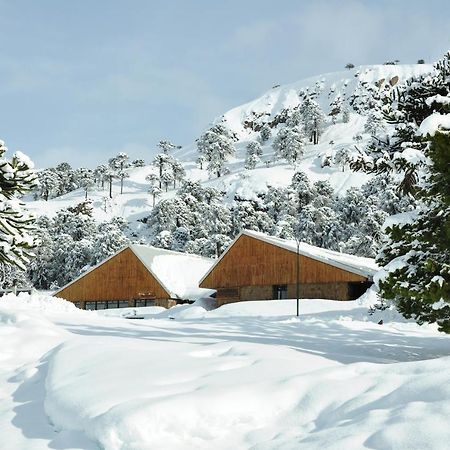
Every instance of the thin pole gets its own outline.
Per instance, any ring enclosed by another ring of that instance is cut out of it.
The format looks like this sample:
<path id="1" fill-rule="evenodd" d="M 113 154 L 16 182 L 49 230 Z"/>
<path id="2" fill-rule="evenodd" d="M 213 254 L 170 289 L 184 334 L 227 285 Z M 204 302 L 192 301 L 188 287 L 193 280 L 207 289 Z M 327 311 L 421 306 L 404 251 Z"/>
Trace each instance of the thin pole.
<path id="1" fill-rule="evenodd" d="M 296 270 L 296 279 L 297 283 L 296 286 L 297 314 L 297 318 L 299 315 L 299 307 L 300 287 L 300 273 L 299 254 L 299 249 L 300 243 L 298 239 L 297 240 L 297 251 Z"/>

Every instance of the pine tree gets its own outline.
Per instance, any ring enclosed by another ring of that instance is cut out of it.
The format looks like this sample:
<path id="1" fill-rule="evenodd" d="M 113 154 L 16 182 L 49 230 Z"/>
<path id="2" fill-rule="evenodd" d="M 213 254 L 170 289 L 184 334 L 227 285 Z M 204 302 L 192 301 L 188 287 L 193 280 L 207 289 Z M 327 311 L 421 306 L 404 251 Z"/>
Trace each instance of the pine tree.
<path id="1" fill-rule="evenodd" d="M 384 266 L 387 273 L 386 277 L 380 281 L 380 293 L 384 298 L 394 300 L 400 312 L 408 318 L 412 317 L 420 324 L 426 322 L 437 323 L 441 331 L 450 333 L 450 250 L 449 246 L 450 236 L 450 134 L 437 132 L 432 139 L 427 155 L 431 161 L 429 181 L 420 193 L 424 204 L 416 218 L 406 224 L 394 226 L 388 229 L 389 241 L 384 247 L 377 261 Z"/>
<path id="2" fill-rule="evenodd" d="M 116 168 L 109 165 L 106 170 L 104 174 L 105 179 L 108 181 L 109 189 L 109 198 L 112 199 L 112 190 L 114 178 L 115 179 L 119 178 L 118 177 L 117 169 Z"/>
<path id="3" fill-rule="evenodd" d="M 152 199 L 153 203 L 152 202 L 153 207 L 155 206 L 156 198 L 161 196 L 162 192 L 161 188 L 160 188 L 156 185 L 159 180 L 158 176 L 156 174 L 152 173 L 148 175 L 147 174 L 146 179 L 149 183 L 150 181 L 150 186 L 148 190 L 148 193 L 152 195 Z"/>
<path id="4" fill-rule="evenodd" d="M 181 148 L 181 146 L 178 146 L 174 144 L 170 141 L 166 140 L 161 140 L 160 142 L 159 140 L 158 147 L 164 152 L 162 153 L 167 154 L 171 151 L 177 148 Z"/>
<path id="5" fill-rule="evenodd" d="M 159 188 L 162 188 L 162 184 L 163 184 L 162 178 L 163 172 L 167 171 L 171 165 L 172 158 L 171 156 L 164 153 L 160 153 L 155 156 L 152 165 L 157 168 L 159 173 Z"/>
<path id="6" fill-rule="evenodd" d="M 164 170 L 161 175 L 161 181 L 165 188 L 166 193 L 168 191 L 168 187 L 175 179 L 172 172 L 169 170 Z"/>
<path id="7" fill-rule="evenodd" d="M 341 166 L 343 172 L 345 169 L 348 164 L 351 160 L 351 153 L 350 149 L 346 146 L 340 146 L 336 151 L 333 156 L 333 160 L 334 164 Z"/>
<path id="8" fill-rule="evenodd" d="M 136 159 L 131 162 L 131 166 L 136 167 L 144 167 L 145 165 L 145 160 L 143 159 Z"/>
<path id="9" fill-rule="evenodd" d="M 57 193 L 55 194 L 58 196 L 63 195 L 75 189 L 76 188 L 75 173 L 71 166 L 68 163 L 64 162 L 59 164 L 58 164 L 54 170 L 58 179 Z"/>
<path id="10" fill-rule="evenodd" d="M 116 253 L 121 249 L 128 245 L 130 241 L 124 234 L 118 225 L 113 221 L 109 222 L 105 222 L 98 225 L 97 231 L 97 235 L 92 247 L 92 257 L 89 265 L 95 265 L 112 255 Z"/>
<path id="11" fill-rule="evenodd" d="M 284 127 L 278 133 L 273 142 L 273 147 L 277 156 L 285 159 L 292 164 L 296 162 L 303 154 L 304 140 L 304 136 L 300 129 L 296 128 Z"/>
<path id="12" fill-rule="evenodd" d="M 35 242 L 33 238 L 30 234 L 33 229 L 33 218 L 24 210 L 24 206 L 18 197 L 33 189 L 36 182 L 36 175 L 31 171 L 33 164 L 28 157 L 20 152 L 16 152 L 10 160 L 6 159 L 4 155 L 7 150 L 2 140 L 0 142 L 0 245 L 0 263 L 14 265 L 24 268 L 24 263 L 28 261 L 32 254 L 31 250 L 34 246 Z"/>
<path id="13" fill-rule="evenodd" d="M 50 269 L 54 261 L 54 255 L 53 240 L 50 231 L 53 225 L 53 220 L 44 215 L 36 219 L 34 235 L 39 244 L 34 251 L 35 256 L 28 265 L 27 270 L 27 276 L 30 280 L 33 286 L 39 289 L 48 289 L 53 281 L 53 276 Z"/>
<path id="14" fill-rule="evenodd" d="M 40 189 L 40 195 L 46 202 L 57 193 L 59 188 L 59 182 L 58 175 L 54 169 L 50 168 L 49 169 L 45 169 L 37 173 L 39 187 Z M 1 152 L 1 145 L 0 150 Z"/>
<path id="15" fill-rule="evenodd" d="M 250 141 L 246 147 L 246 158 L 244 167 L 249 170 L 251 170 L 255 168 L 257 163 L 260 161 L 260 158 L 262 154 L 262 149 L 260 144 L 256 141 Z"/>
<path id="16" fill-rule="evenodd" d="M 325 115 L 316 101 L 312 99 L 310 95 L 307 95 L 299 106 L 299 111 L 302 121 L 305 134 L 313 144 L 318 144 L 320 135 L 323 129 L 326 119 Z"/>
<path id="17" fill-rule="evenodd" d="M 311 203 L 314 198 L 316 194 L 314 189 L 305 173 L 301 171 L 297 171 L 293 176 L 290 186 L 288 187 L 292 201 L 295 211 L 301 211 L 307 204 Z"/>
<path id="18" fill-rule="evenodd" d="M 412 193 L 417 189 L 421 170 L 426 164 L 424 153 L 430 141 L 429 137 L 425 139 L 420 131 L 421 124 L 434 113 L 445 114 L 450 111 L 450 105 L 446 99 L 450 94 L 450 51 L 443 58 L 436 63 L 433 72 L 408 79 L 404 84 L 396 86 L 389 95 L 382 96 L 374 107 L 379 109 L 381 101 L 384 119 L 395 126 L 394 131 L 384 138 L 375 137 L 366 150 L 367 158 L 371 158 L 371 164 L 366 164 L 363 169 L 376 173 L 395 173 L 401 175 L 399 187 L 403 192 Z M 366 108 L 371 107 L 369 102 L 366 102 Z"/>
<path id="19" fill-rule="evenodd" d="M 104 188 L 104 184 L 107 179 L 108 166 L 104 164 L 100 164 L 94 171 L 94 177 L 98 185 L 102 188 Z"/>
<path id="20" fill-rule="evenodd" d="M 198 140 L 197 143 L 198 150 L 201 155 L 204 156 L 207 163 L 207 168 L 210 173 L 215 173 L 219 177 L 223 174 L 226 161 L 227 161 L 228 157 L 234 155 L 235 151 L 232 139 L 228 131 L 221 125 L 217 125 L 206 131 Z"/>
<path id="21" fill-rule="evenodd" d="M 17 286 L 22 287 L 28 286 L 30 283 L 26 276 L 26 272 L 14 265 L 6 264 L 0 264 L 0 289 L 9 289 Z"/>
<path id="22" fill-rule="evenodd" d="M 269 140 L 272 134 L 272 131 L 270 126 L 268 123 L 264 123 L 266 124 L 263 124 L 260 130 L 260 141 L 263 143 Z"/>
<path id="23" fill-rule="evenodd" d="M 75 175 L 76 183 L 84 190 L 85 194 L 85 199 L 88 200 L 88 193 L 91 188 L 95 185 L 95 177 L 94 172 L 90 169 L 84 168 L 80 168 L 76 170 Z"/>
<path id="24" fill-rule="evenodd" d="M 180 185 L 186 176 L 186 173 L 184 168 L 181 162 L 173 158 L 172 163 L 173 183 L 174 183 L 173 187 L 176 188 L 176 183 L 177 181 Z"/>
<path id="25" fill-rule="evenodd" d="M 116 156 L 109 160 L 109 165 L 115 172 L 116 177 L 120 179 L 121 183 L 120 188 L 120 193 L 123 194 L 123 182 L 126 177 L 130 176 L 126 170 L 129 166 L 129 157 L 125 152 L 121 152 Z M 112 178 L 111 183 L 112 185 Z"/>
<path id="26" fill-rule="evenodd" d="M 372 136 L 376 136 L 381 132 L 385 130 L 385 126 L 383 118 L 381 112 L 374 110 L 376 111 L 371 111 L 367 117 L 366 122 L 364 128 L 364 132 L 369 134 Z"/>

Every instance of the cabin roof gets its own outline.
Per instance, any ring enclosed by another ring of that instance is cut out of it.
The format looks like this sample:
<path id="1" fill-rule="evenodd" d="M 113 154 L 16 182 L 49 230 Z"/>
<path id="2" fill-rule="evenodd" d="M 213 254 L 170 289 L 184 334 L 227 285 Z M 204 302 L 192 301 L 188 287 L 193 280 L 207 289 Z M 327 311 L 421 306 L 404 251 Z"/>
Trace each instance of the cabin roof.
<path id="1" fill-rule="evenodd" d="M 372 279 L 373 275 L 380 270 L 374 259 L 356 256 L 325 249 L 302 242 L 299 243 L 299 254 L 338 268 L 367 278 Z M 240 233 L 203 277 L 200 281 L 200 285 L 220 262 L 241 236 L 245 235 L 290 251 L 296 253 L 297 251 L 297 242 L 294 240 L 288 240 L 266 235 L 263 233 L 249 230 L 245 230 Z"/>
<path id="2" fill-rule="evenodd" d="M 210 269 L 214 262 L 212 259 L 190 254 L 167 250 L 149 246 L 133 244 L 129 246 L 133 252 L 167 292 L 174 298 L 187 299 L 194 299 L 207 296 L 215 291 L 199 287 L 199 281 L 204 274 Z"/>
<path id="3" fill-rule="evenodd" d="M 82 274 L 78 277 L 57 291 L 56 294 L 62 291 L 119 254 L 129 248 L 167 293 L 174 299 L 189 299 L 193 300 L 207 296 L 215 291 L 199 287 L 199 280 L 210 268 L 214 262 L 212 259 L 190 254 L 173 251 L 144 245 L 134 244 L 125 247 Z"/>

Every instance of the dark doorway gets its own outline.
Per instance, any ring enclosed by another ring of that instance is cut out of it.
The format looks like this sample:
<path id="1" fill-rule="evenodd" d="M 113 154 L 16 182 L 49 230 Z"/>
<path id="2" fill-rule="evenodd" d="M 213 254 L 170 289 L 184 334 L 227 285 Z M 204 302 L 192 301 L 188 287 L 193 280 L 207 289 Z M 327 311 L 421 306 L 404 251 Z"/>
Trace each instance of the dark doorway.
<path id="1" fill-rule="evenodd" d="M 349 300 L 355 300 L 365 293 L 369 287 L 373 284 L 373 282 L 367 281 L 365 282 L 352 282 L 348 283 L 348 296 Z"/>
<path id="2" fill-rule="evenodd" d="M 276 299 L 280 300 L 283 299 L 287 299 L 287 285 L 274 285 L 273 288 L 273 298 Z"/>

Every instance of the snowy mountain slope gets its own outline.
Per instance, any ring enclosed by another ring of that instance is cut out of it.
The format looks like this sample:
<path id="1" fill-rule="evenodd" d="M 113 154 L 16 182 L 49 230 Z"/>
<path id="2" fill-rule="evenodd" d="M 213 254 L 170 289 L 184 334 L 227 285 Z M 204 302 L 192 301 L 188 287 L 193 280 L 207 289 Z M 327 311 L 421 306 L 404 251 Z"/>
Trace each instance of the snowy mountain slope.
<path id="1" fill-rule="evenodd" d="M 230 202 L 237 196 L 248 199 L 256 198 L 257 194 L 265 191 L 268 185 L 279 187 L 287 186 L 296 170 L 304 171 L 311 181 L 328 180 L 337 194 L 341 194 L 351 187 L 359 187 L 370 179 L 369 175 L 335 167 L 322 167 L 321 160 L 324 154 L 330 154 L 342 147 L 354 146 L 354 135 L 363 134 L 366 117 L 352 111 L 349 115 L 348 123 L 339 122 L 332 124 L 330 120 L 321 136 L 319 145 L 305 145 L 304 154 L 294 166 L 282 160 L 274 160 L 274 152 L 272 146 L 273 138 L 268 140 L 262 147 L 263 153 L 261 160 L 253 170 L 245 170 L 244 165 L 247 142 L 257 138 L 258 133 L 247 126 L 249 121 L 253 121 L 256 125 L 272 120 L 286 108 L 293 108 L 299 104 L 299 90 L 315 92 L 315 98 L 326 114 L 330 112 L 331 104 L 340 96 L 343 105 L 348 105 L 351 97 L 358 94 L 362 83 L 376 84 L 388 89 L 412 76 L 430 72 L 434 68 L 430 65 L 386 65 L 364 66 L 349 70 L 321 75 L 271 89 L 260 97 L 250 102 L 232 109 L 213 122 L 222 123 L 238 138 L 235 144 L 236 154 L 226 162 L 229 173 L 219 178 L 212 176 L 205 170 L 200 170 L 195 162 L 198 154 L 195 142 L 174 151 L 172 155 L 182 161 L 188 179 L 199 181 L 205 186 L 215 187 L 227 194 L 226 199 Z M 135 231 L 143 227 L 138 220 L 147 216 L 152 207 L 152 200 L 147 191 L 149 185 L 145 178 L 150 172 L 155 172 L 155 168 L 148 166 L 128 170 L 130 177 L 124 180 L 124 193 L 120 196 L 118 182 L 115 182 L 113 199 L 108 199 L 108 191 L 94 188 L 89 194 L 94 206 L 94 216 L 98 221 L 107 220 L 115 216 L 121 216 L 127 219 Z M 84 200 L 84 192 L 78 190 L 46 202 L 42 200 L 34 201 L 30 198 L 26 201 L 28 208 L 38 215 L 44 214 L 53 215 L 60 209 L 76 204 Z M 170 187 L 168 192 L 163 194 L 161 199 L 174 197 L 177 191 Z"/>
<path id="2" fill-rule="evenodd" d="M 83 311 L 62 300 L 36 295 L 10 296 L 0 299 L 0 333 L 2 340 L 0 375 L 0 424 L 2 448 L 36 450 L 47 448 L 124 450 L 165 449 L 320 449 L 364 448 L 409 450 L 414 448 L 445 450 L 450 436 L 447 421 L 450 413 L 449 336 L 438 333 L 434 326 L 422 326 L 406 321 L 389 309 L 367 317 L 367 307 L 373 299 L 370 295 L 358 302 L 337 302 L 329 300 L 301 300 L 301 318 L 293 317 L 295 301 L 241 302 L 209 312 L 196 305 L 183 305 L 161 313 L 158 308 L 139 308 L 147 320 L 128 320 L 117 315 L 124 310 L 97 312 Z M 385 325 L 376 324 L 381 317 Z"/>
<path id="3" fill-rule="evenodd" d="M 294 83 L 273 88 L 258 98 L 245 104 L 232 109 L 223 115 L 224 121 L 230 129 L 237 133 L 240 138 L 244 138 L 249 135 L 248 131 L 244 126 L 244 122 L 259 116 L 265 121 L 272 119 L 284 109 L 296 107 L 300 103 L 299 91 L 307 89 L 311 92 L 318 92 L 317 101 L 326 113 L 330 113 L 330 104 L 338 95 L 347 100 L 357 91 L 359 81 L 371 84 L 382 82 L 383 86 L 391 81 L 397 84 L 409 78 L 433 71 L 433 66 L 429 64 L 415 65 L 378 65 L 360 66 L 353 69 L 325 74 L 305 79 Z"/>

